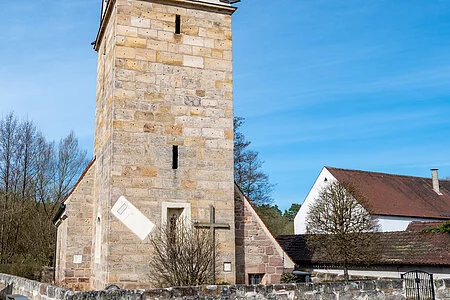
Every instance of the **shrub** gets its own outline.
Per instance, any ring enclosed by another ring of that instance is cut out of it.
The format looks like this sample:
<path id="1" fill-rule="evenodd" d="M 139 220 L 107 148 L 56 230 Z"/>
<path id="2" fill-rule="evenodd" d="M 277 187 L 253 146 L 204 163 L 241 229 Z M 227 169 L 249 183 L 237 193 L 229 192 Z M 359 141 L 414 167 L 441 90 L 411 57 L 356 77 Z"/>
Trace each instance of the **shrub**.
<path id="1" fill-rule="evenodd" d="M 39 281 L 40 279 L 41 264 L 34 264 L 30 263 L 28 264 L 16 263 L 14 264 L 0 264 L 0 273 L 8 274 L 26 278 L 33 280 Z"/>

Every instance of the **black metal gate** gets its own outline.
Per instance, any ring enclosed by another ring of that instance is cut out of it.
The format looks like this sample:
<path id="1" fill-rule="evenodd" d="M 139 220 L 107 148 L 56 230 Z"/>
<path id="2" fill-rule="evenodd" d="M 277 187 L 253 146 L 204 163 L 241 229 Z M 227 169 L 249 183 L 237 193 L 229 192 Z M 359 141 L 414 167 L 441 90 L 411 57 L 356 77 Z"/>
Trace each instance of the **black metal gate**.
<path id="1" fill-rule="evenodd" d="M 433 274 L 418 270 L 413 270 L 400 275 L 404 281 L 406 290 L 406 300 L 435 300 L 434 284 L 433 279 Z"/>

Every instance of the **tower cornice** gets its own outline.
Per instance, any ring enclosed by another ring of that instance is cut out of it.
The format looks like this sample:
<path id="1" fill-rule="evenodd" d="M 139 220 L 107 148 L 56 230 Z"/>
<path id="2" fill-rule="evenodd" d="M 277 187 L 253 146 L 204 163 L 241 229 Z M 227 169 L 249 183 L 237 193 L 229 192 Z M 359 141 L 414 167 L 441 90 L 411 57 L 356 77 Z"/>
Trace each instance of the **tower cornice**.
<path id="1" fill-rule="evenodd" d="M 186 8 L 193 8 L 206 11 L 221 13 L 231 15 L 235 12 L 237 8 L 226 4 L 218 4 L 204 1 L 190 0 L 140 0 L 147 2 L 159 3 L 173 5 Z M 94 50 L 98 52 L 107 24 L 111 16 L 113 9 L 116 0 L 109 0 L 102 19 L 100 25 L 95 42 L 93 43 L 94 47 Z"/>

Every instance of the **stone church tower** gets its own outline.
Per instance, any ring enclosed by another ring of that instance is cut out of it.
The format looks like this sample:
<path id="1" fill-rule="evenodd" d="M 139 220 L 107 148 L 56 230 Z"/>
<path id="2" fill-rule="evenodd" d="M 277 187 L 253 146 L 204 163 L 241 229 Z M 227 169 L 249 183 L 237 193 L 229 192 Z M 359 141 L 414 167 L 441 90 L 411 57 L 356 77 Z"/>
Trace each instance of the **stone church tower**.
<path id="1" fill-rule="evenodd" d="M 102 289 L 113 283 L 124 289 L 149 288 L 149 263 L 153 250 L 150 244 L 151 230 L 173 218 L 183 218 L 188 222 L 196 222 L 206 230 L 210 230 L 219 245 L 215 262 L 217 273 L 216 282 L 245 283 L 279 283 L 282 273 L 295 266 L 273 237 L 239 188 L 234 185 L 231 15 L 236 10 L 225 0 L 103 0 L 101 25 L 94 46 L 98 56 L 94 157 L 71 192 L 64 200 L 54 219 L 57 231 L 55 283 L 75 290 Z"/>
<path id="2" fill-rule="evenodd" d="M 235 260 L 233 154 L 232 48 L 231 31 L 231 15 L 235 10 L 226 0 L 111 0 L 103 2 L 103 16 L 94 48 L 98 53 L 94 159 L 72 193 L 65 199 L 66 211 L 59 218 L 58 231 L 56 281 L 77 289 L 102 289 L 112 283 L 124 288 L 136 288 L 148 285 L 149 260 L 152 250 L 145 229 L 152 225 L 160 226 L 172 215 L 181 216 L 188 220 L 206 223 L 210 222 L 210 206 L 215 208 L 216 222 L 229 224 L 229 229 L 216 230 L 215 237 L 220 246 L 216 261 L 219 271 L 217 281 L 235 282 Z M 135 209 L 143 221 L 132 216 L 128 227 L 119 219 L 126 209 Z"/>

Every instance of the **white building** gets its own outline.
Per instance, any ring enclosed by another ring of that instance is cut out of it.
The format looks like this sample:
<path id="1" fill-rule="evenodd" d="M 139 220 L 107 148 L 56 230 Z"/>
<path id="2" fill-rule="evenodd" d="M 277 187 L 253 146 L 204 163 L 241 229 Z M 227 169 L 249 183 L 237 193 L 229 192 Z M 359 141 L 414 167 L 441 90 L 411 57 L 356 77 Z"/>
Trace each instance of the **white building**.
<path id="1" fill-rule="evenodd" d="M 443 180 L 439 181 L 437 169 L 432 169 L 432 178 L 426 178 L 353 170 L 324 167 L 319 175 L 296 216 L 294 222 L 295 234 L 306 234 L 306 217 L 310 207 L 318 197 L 320 192 L 326 185 L 336 181 L 349 183 L 365 200 L 369 204 L 374 215 L 378 218 L 382 232 L 397 231 L 404 231 L 411 222 L 425 222 L 450 220 L 450 180 Z"/>

